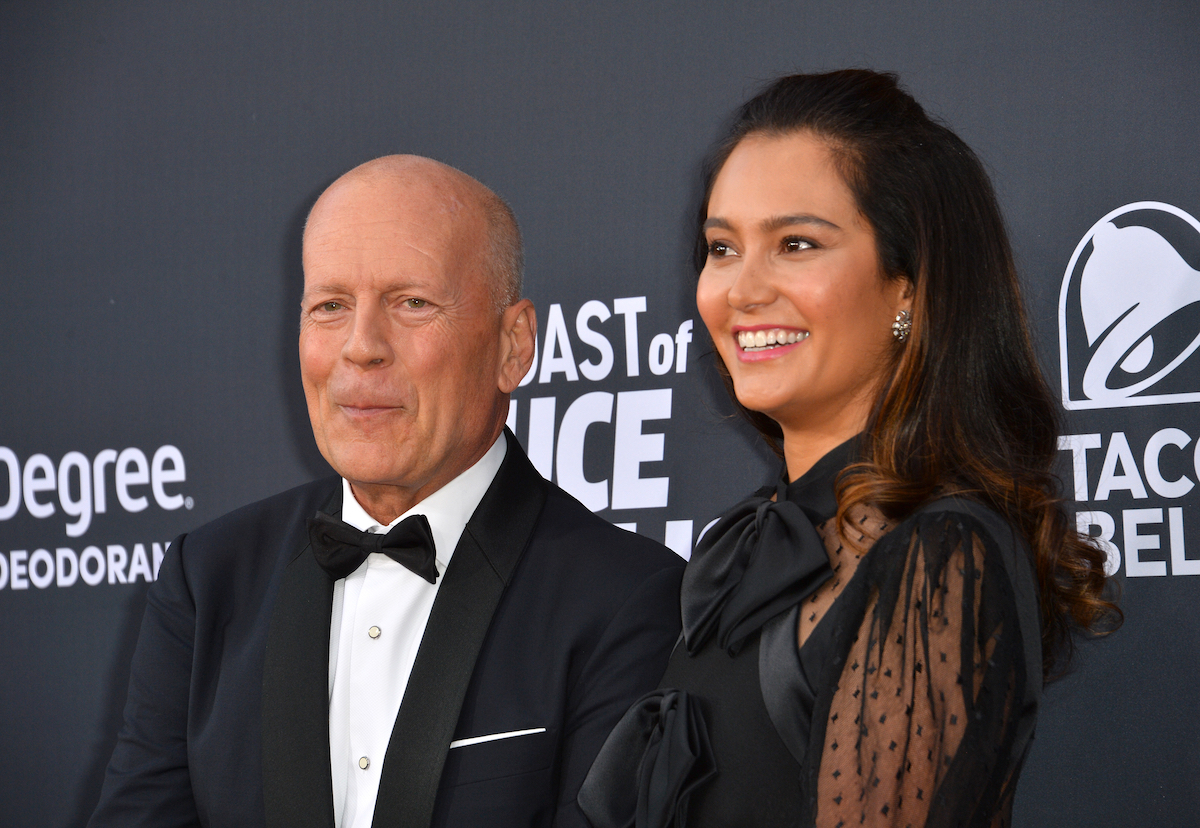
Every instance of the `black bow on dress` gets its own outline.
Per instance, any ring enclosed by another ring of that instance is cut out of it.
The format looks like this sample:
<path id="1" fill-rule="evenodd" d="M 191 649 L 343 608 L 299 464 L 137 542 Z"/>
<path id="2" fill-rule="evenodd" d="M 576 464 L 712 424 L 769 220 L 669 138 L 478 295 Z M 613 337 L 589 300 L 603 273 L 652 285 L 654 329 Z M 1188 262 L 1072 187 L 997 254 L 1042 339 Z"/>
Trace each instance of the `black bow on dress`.
<path id="1" fill-rule="evenodd" d="M 775 501 L 756 495 L 733 507 L 698 543 L 683 577 L 681 604 L 684 636 L 689 653 L 696 653 L 715 632 L 718 645 L 733 655 L 739 650 L 745 639 L 760 629 L 767 620 L 792 607 L 822 584 L 832 573 L 824 544 L 804 509 L 784 497 L 786 490 L 781 484 Z"/>

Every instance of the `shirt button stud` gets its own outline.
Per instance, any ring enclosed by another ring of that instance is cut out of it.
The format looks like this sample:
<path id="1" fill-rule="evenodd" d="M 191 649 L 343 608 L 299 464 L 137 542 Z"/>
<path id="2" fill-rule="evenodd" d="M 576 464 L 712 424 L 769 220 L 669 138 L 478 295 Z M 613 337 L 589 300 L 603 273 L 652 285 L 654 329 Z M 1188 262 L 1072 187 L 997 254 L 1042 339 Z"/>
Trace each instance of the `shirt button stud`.
<path id="1" fill-rule="evenodd" d="M 358 760 L 358 765 L 360 769 L 364 770 L 368 769 L 370 765 L 370 761 L 368 757 L 364 756 Z"/>
<path id="2" fill-rule="evenodd" d="M 381 629 L 377 626 L 373 626 L 368 629 L 368 634 L 371 639 L 376 639 L 380 637 L 381 633 Z"/>

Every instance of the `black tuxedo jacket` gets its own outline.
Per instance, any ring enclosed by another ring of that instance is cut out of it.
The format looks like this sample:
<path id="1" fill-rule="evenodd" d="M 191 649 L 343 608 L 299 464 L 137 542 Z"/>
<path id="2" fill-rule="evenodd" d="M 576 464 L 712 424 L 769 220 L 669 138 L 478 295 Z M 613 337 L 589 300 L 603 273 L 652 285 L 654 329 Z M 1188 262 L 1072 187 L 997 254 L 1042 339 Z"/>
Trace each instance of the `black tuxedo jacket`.
<path id="1" fill-rule="evenodd" d="M 582 780 L 611 727 L 638 696 L 656 687 L 679 631 L 678 590 L 683 561 L 661 546 L 607 524 L 537 473 L 510 432 L 504 463 L 464 531 L 440 586 L 387 749 L 373 826 L 510 826 L 587 825 L 574 801 Z M 332 584 L 311 555 L 304 521 L 322 507 L 340 512 L 340 479 L 310 483 L 227 515 L 173 542 L 152 585 L 132 667 L 125 719 L 91 826 L 334 826 L 328 735 L 328 661 Z M 450 748 L 453 740 L 541 728 L 542 732 Z"/>

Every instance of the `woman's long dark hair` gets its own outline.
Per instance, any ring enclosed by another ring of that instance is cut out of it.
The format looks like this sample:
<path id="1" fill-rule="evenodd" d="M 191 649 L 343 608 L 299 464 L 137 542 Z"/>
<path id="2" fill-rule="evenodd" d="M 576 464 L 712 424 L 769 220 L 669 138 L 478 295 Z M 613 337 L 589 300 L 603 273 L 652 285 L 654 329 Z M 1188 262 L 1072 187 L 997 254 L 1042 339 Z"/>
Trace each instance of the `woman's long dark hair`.
<path id="1" fill-rule="evenodd" d="M 863 461 L 844 473 L 838 483 L 839 521 L 857 504 L 872 504 L 894 519 L 908 515 L 926 501 L 948 494 L 970 495 L 1009 517 L 1030 543 L 1040 584 L 1045 677 L 1049 677 L 1070 660 L 1073 627 L 1100 633 L 1120 625 L 1120 610 L 1106 598 L 1105 554 L 1077 532 L 1064 513 L 1051 467 L 1057 454 L 1058 408 L 1037 364 L 1020 295 L 1016 270 L 1002 215 L 988 177 L 974 152 L 948 128 L 931 120 L 893 75 L 859 69 L 786 77 L 777 80 L 743 106 L 707 168 L 695 256 L 697 271 L 702 270 L 708 250 L 702 229 L 714 180 L 733 149 L 748 135 L 782 136 L 806 131 L 825 141 L 861 212 L 874 231 L 882 272 L 889 278 L 908 278 L 914 287 L 911 335 L 895 352 L 891 374 L 877 400 L 867 430 Z M 783 433 L 776 422 L 738 406 L 778 453 Z M 719 367 L 732 393 L 727 372 L 718 355 Z"/>

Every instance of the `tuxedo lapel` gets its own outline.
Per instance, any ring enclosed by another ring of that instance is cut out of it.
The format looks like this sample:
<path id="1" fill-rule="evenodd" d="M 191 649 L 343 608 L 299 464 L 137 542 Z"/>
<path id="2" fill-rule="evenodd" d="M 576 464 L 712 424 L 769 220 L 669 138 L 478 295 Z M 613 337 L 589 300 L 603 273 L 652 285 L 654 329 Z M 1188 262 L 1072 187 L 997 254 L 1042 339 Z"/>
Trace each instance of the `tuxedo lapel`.
<path id="1" fill-rule="evenodd" d="M 317 564 L 308 543 L 306 530 L 303 526 L 293 545 L 300 550 L 286 565 L 272 612 L 265 655 L 262 695 L 263 788 L 266 825 L 270 828 L 294 828 L 298 826 L 333 828 L 334 818 L 330 761 L 328 705 L 329 645 L 333 584 Z M 322 510 L 340 516 L 341 491 L 340 485 Z"/>
<path id="2" fill-rule="evenodd" d="M 476 661 L 495 610 L 529 540 L 546 498 L 545 482 L 529 462 L 513 434 L 506 430 L 507 450 L 503 464 L 464 531 L 439 588 L 389 742 L 376 803 L 372 826 L 426 828 L 431 822 L 442 770 Z"/>

